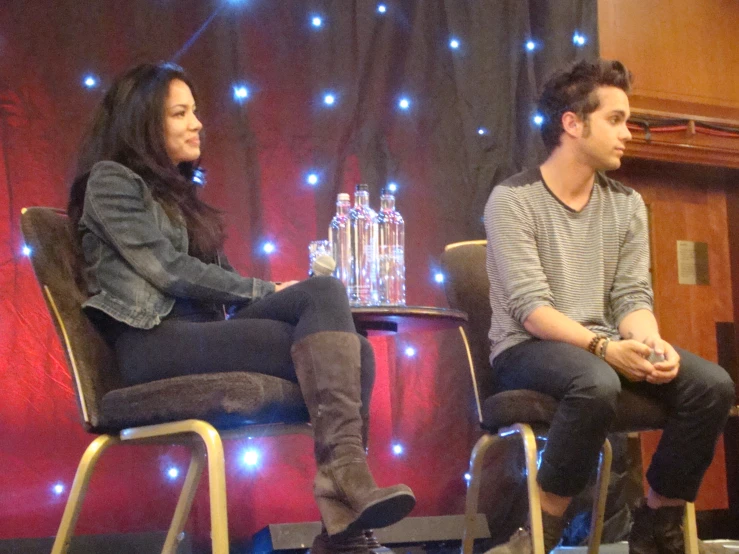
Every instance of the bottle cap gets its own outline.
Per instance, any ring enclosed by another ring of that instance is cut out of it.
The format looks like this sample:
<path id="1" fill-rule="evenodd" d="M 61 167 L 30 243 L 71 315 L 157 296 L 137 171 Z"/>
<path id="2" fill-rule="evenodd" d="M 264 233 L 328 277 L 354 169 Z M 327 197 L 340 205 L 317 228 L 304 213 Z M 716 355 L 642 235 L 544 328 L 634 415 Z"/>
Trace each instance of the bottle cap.
<path id="1" fill-rule="evenodd" d="M 369 189 L 368 185 L 366 184 L 357 184 L 356 187 L 356 191 L 368 191 Z"/>
<path id="2" fill-rule="evenodd" d="M 380 195 L 383 196 L 393 196 L 394 198 L 394 193 L 383 187 L 380 192 Z"/>
<path id="3" fill-rule="evenodd" d="M 347 193 L 339 193 L 337 196 L 337 201 L 342 201 L 349 202 L 350 200 L 350 195 Z"/>

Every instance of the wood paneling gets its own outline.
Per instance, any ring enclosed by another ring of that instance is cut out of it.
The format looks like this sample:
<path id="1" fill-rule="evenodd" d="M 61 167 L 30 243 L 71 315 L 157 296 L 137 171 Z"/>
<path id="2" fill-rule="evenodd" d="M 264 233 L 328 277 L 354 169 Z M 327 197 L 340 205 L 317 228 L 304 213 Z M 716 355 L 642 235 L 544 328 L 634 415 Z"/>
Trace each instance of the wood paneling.
<path id="1" fill-rule="evenodd" d="M 736 37 L 736 31 L 739 27 L 739 3 L 735 0 L 598 0 L 599 38 L 601 55 L 605 58 L 622 60 L 633 72 L 635 77 L 632 105 L 645 108 L 735 119 L 739 118 L 739 42 Z"/>
<path id="2" fill-rule="evenodd" d="M 739 332 L 739 177 L 734 177 L 733 182 L 734 186 L 727 188 L 727 204 L 729 241 L 730 257 L 730 263 L 733 288 L 733 300 L 735 331 Z M 739 336 L 736 336 L 734 342 L 737 349 L 739 348 Z M 739 361 L 739 350 L 735 354 L 735 359 Z M 739 398 L 739 381 L 737 387 Z"/>
<path id="3" fill-rule="evenodd" d="M 655 297 L 655 313 L 659 322 L 662 336 L 668 341 L 691 351 L 711 361 L 717 361 L 716 322 L 734 321 L 734 298 L 732 288 L 726 191 L 739 188 L 739 172 L 723 169 L 673 164 L 631 159 L 626 159 L 621 169 L 611 175 L 642 193 L 649 210 L 652 257 L 652 272 Z M 677 275 L 677 240 L 707 242 L 709 249 L 710 285 L 679 285 Z M 720 440 L 713 463 L 704 480 L 697 503 L 698 509 L 724 509 L 728 507 L 724 446 Z M 646 467 L 656 447 L 660 433 L 644 433 L 642 437 L 643 460 Z"/>

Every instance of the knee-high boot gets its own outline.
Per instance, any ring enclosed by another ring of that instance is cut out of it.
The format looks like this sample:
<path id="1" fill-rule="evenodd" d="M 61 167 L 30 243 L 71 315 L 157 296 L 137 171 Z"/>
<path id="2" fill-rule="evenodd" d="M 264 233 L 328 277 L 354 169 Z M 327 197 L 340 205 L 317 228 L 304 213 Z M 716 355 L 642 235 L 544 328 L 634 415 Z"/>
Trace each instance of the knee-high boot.
<path id="1" fill-rule="evenodd" d="M 404 518 L 416 504 L 411 489 L 402 484 L 379 489 L 368 468 L 362 438 L 362 418 L 360 414 L 360 343 L 356 334 L 347 332 L 319 332 L 307 336 L 293 345 L 291 352 L 299 384 L 308 409 L 314 430 L 315 454 L 318 469 L 314 484 L 314 496 L 329 536 L 388 526 Z"/>

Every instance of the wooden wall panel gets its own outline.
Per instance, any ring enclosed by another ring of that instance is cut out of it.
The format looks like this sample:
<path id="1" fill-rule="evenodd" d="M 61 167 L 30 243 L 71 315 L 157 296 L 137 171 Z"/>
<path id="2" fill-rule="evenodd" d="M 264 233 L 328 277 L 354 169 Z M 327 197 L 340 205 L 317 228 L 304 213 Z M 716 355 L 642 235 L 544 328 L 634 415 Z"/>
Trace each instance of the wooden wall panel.
<path id="1" fill-rule="evenodd" d="M 739 172 L 720 169 L 629 159 L 625 159 L 622 169 L 610 175 L 639 191 L 644 198 L 650 213 L 653 283 L 655 295 L 655 310 L 662 336 L 667 340 L 712 361 L 717 361 L 717 347 L 715 323 L 734 320 L 726 194 L 727 189 L 739 188 Z M 710 285 L 679 285 L 677 272 L 677 240 L 704 242 L 709 244 L 709 261 Z M 702 486 L 697 503 L 697 509 L 726 509 L 728 505 L 724 445 L 720 440 L 712 465 Z M 642 437 L 642 451 L 645 468 L 656 448 L 660 433 L 644 433 Z"/>
<path id="2" fill-rule="evenodd" d="M 605 58 L 620 59 L 636 74 L 632 106 L 733 119 L 739 118 L 739 42 L 736 37 L 736 31 L 739 27 L 739 3 L 735 0 L 598 0 L 599 38 L 601 55 Z"/>

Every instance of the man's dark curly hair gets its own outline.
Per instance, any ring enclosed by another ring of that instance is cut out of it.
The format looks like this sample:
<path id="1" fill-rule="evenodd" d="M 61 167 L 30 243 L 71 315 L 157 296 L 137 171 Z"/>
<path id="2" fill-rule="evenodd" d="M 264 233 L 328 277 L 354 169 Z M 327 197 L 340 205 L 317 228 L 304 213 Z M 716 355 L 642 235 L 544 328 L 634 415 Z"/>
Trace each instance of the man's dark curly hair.
<path id="1" fill-rule="evenodd" d="M 538 103 L 538 110 L 543 118 L 541 126 L 541 135 L 548 155 L 560 144 L 561 135 L 564 131 L 561 120 L 564 113 L 573 112 L 584 120 L 599 107 L 597 88 L 607 86 L 616 87 L 628 94 L 631 90 L 632 74 L 620 61 L 599 60 L 595 61 L 581 61 L 567 69 L 554 74 L 545 84 Z"/>

